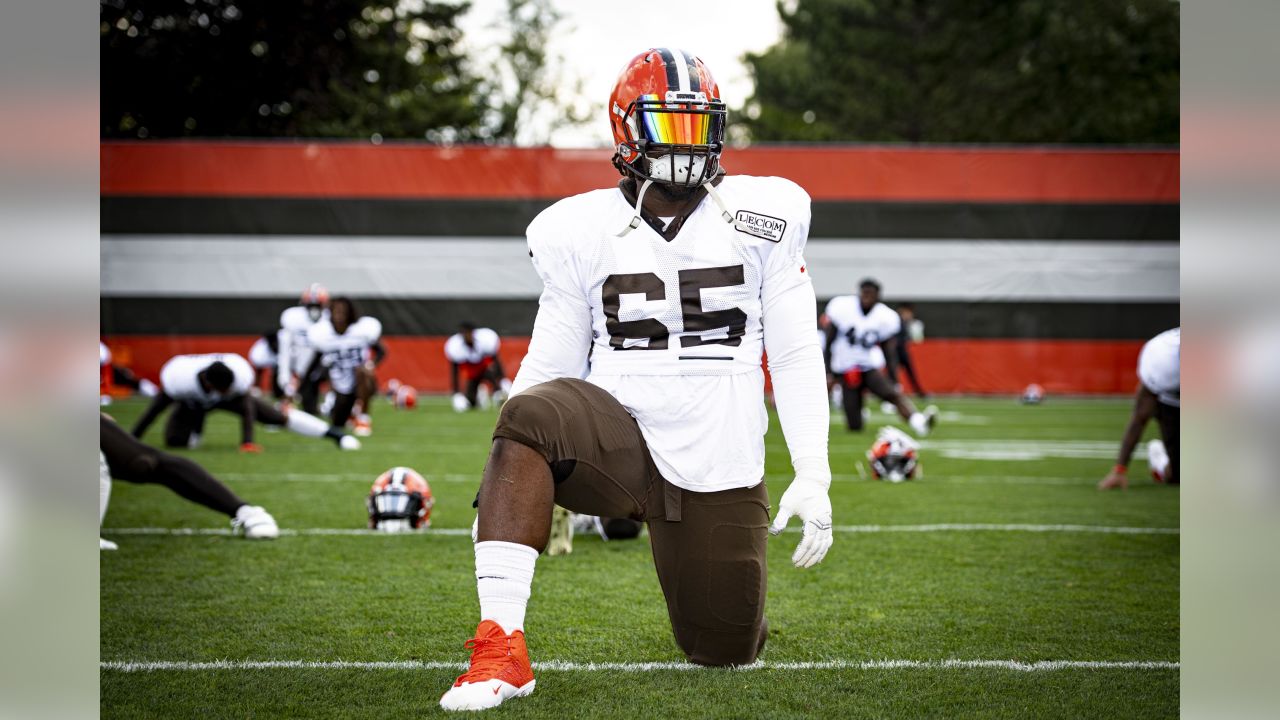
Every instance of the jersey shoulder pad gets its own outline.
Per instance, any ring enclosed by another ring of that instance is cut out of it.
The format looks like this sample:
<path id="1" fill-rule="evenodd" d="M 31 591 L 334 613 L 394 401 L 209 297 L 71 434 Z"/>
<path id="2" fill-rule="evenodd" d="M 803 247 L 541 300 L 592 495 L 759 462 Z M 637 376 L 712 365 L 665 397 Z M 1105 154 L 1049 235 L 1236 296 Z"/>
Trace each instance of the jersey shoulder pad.
<path id="1" fill-rule="evenodd" d="M 331 323 L 328 319 L 323 319 L 308 327 L 307 333 L 307 344 L 318 347 L 333 338 L 337 334 Z"/>
<path id="2" fill-rule="evenodd" d="M 896 332 L 900 329 L 901 322 L 897 312 L 893 310 L 883 303 L 878 303 L 872 310 L 873 321 L 883 326 L 887 331 Z"/>
<path id="3" fill-rule="evenodd" d="M 293 306 L 282 311 L 280 318 L 280 324 L 282 328 L 293 330 L 300 328 L 309 328 L 312 324 L 311 320 L 306 308 L 299 306 Z"/>
<path id="4" fill-rule="evenodd" d="M 559 254 L 570 250 L 584 236 L 582 228 L 595 228 L 608 217 L 609 209 L 620 194 L 616 189 L 591 191 L 559 200 L 539 213 L 530 224 L 526 230 L 530 251 L 536 257 L 541 253 Z"/>
<path id="5" fill-rule="evenodd" d="M 371 343 L 376 342 L 382 334 L 382 324 L 377 318 L 369 316 L 365 316 L 357 320 L 347 332 L 353 332 Z"/>
<path id="6" fill-rule="evenodd" d="M 460 362 L 457 358 L 461 357 L 465 354 L 463 344 L 462 336 L 459 334 L 454 334 L 447 339 L 444 346 L 444 351 L 448 359 L 454 362 Z"/>

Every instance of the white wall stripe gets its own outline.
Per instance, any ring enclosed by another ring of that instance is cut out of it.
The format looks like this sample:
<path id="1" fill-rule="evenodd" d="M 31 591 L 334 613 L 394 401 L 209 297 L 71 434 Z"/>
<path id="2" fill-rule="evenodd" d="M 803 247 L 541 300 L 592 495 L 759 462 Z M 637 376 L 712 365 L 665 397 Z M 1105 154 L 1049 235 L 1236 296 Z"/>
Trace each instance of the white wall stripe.
<path id="1" fill-rule="evenodd" d="M 1179 670 L 1180 662 L 1153 660 L 1088 661 L 1053 660 L 1028 662 L 1013 660 L 950 660 L 836 660 L 805 662 L 760 662 L 730 669 L 737 672 L 768 670 L 802 671 L 809 670 L 891 670 L 912 669 L 935 670 L 981 670 L 990 669 L 1020 672 L 1038 672 L 1072 670 Z M 185 661 L 102 661 L 99 667 L 105 671 L 126 672 L 249 670 L 300 669 L 339 670 L 350 669 L 373 670 L 466 670 L 465 663 L 445 661 L 312 661 L 286 660 L 242 661 L 220 660 L 207 662 Z M 599 663 L 553 660 L 533 663 L 534 670 L 557 672 L 655 672 L 659 671 L 708 672 L 724 671 L 682 662 L 605 662 Z"/>
<path id="2" fill-rule="evenodd" d="M 169 296 L 236 297 L 293 296 L 310 282 L 319 281 L 350 294 L 367 297 L 536 299 L 543 288 L 529 261 L 526 241 L 518 237 L 419 237 L 190 235 L 104 235 L 100 241 L 102 296 Z M 856 291 L 852 283 L 862 276 L 876 275 L 891 296 L 927 300 L 1003 300 L 1175 302 L 1179 299 L 1179 243 L 1171 242 L 912 239 L 821 239 L 808 241 L 805 253 L 819 298 Z"/>
<path id="3" fill-rule="evenodd" d="M 1071 524 L 999 524 L 977 523 L 937 523 L 912 525 L 846 525 L 833 527 L 833 532 L 866 534 L 881 533 L 985 532 L 1077 533 L 1136 535 L 1180 535 L 1180 528 L 1107 526 Z M 354 536 L 401 537 L 412 535 L 470 536 L 469 528 L 433 528 L 414 533 L 386 533 L 364 528 L 281 528 L 281 536 Z M 149 527 L 117 528 L 105 527 L 101 529 L 102 535 L 230 536 L 234 532 L 228 528 L 171 528 Z M 797 526 L 787 528 L 787 533 L 798 533 L 802 530 Z"/>

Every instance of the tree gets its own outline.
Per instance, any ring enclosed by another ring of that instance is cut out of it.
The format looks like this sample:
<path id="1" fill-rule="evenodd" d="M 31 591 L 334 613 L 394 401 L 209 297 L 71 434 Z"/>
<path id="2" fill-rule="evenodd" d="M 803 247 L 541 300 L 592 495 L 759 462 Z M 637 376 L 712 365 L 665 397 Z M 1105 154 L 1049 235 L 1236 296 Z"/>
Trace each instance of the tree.
<path id="1" fill-rule="evenodd" d="M 778 4 L 785 35 L 773 48 L 745 58 L 755 81 L 755 92 L 740 111 L 739 119 L 752 141 L 864 141 L 1066 143 L 1177 143 L 1179 138 L 1179 4 L 1167 0 L 797 0 L 791 8 Z"/>
<path id="2" fill-rule="evenodd" d="M 478 81 L 467 72 L 458 44 L 462 34 L 455 22 L 469 5 L 387 0 L 300 0 L 296 2 L 247 2 L 239 0 L 105 0 L 101 6 L 101 133 L 103 137 L 258 136 L 423 138 L 446 141 L 484 138 L 490 134 L 483 125 L 484 104 L 478 96 Z"/>
<path id="3" fill-rule="evenodd" d="M 548 52 L 548 44 L 564 17 L 552 7 L 552 0 L 508 0 L 504 29 L 508 38 L 501 46 L 489 79 L 484 85 L 492 108 L 488 120 L 494 139 L 525 144 L 543 144 L 551 139 L 536 131 L 534 127 L 573 126 L 589 121 L 585 112 L 568 102 L 562 90 L 569 89 L 581 95 L 581 80 L 571 83 L 564 78 L 563 62 Z"/>

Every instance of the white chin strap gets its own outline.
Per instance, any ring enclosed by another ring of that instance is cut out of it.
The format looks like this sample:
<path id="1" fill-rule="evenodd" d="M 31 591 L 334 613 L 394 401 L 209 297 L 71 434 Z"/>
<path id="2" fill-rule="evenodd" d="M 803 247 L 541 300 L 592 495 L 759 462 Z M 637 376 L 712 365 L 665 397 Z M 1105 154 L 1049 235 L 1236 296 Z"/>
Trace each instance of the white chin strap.
<path id="1" fill-rule="evenodd" d="M 728 223 L 734 226 L 738 230 L 747 232 L 746 225 L 735 218 L 734 214 L 730 212 L 710 180 L 702 184 L 721 212 L 721 217 Z M 634 214 L 630 222 L 616 237 L 623 238 L 642 223 L 641 208 L 644 195 L 654 181 L 653 179 L 646 179 L 638 192 L 634 210 Z"/>
<path id="2" fill-rule="evenodd" d="M 639 226 L 642 222 L 641 213 L 641 209 L 643 198 L 645 194 L 654 181 L 651 179 L 646 179 L 638 192 L 634 210 L 634 214 L 627 227 L 617 234 L 616 237 L 624 237 Z"/>

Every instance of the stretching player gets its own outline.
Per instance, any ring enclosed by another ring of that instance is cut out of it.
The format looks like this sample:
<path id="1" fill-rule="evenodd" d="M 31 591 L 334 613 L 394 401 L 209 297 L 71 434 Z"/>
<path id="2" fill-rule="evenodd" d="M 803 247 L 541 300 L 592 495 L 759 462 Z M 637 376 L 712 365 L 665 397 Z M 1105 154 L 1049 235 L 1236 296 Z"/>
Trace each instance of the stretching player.
<path id="1" fill-rule="evenodd" d="M 481 622 L 466 646 L 472 650 L 470 667 L 440 699 L 445 710 L 483 709 L 532 692 L 535 684 L 524 636 L 524 619 L 538 553 L 547 545 L 555 504 L 582 514 L 647 521 L 653 556 L 677 644 L 691 662 L 718 667 L 753 663 L 764 644 L 767 534 L 780 532 L 794 514 L 803 522 L 803 536 L 791 562 L 807 568 L 822 560 L 832 542 L 827 410 L 821 352 L 813 331 L 814 293 L 802 254 L 810 220 L 810 199 L 799 186 L 778 177 L 725 176 L 719 166 L 727 108 L 706 65 L 676 49 L 649 49 L 628 62 L 614 88 L 608 108 L 622 180 L 617 186 L 564 199 L 542 212 L 526 230 L 532 263 L 544 284 L 530 346 L 498 420 L 479 495 L 475 558 Z M 766 348 L 779 418 L 796 473 L 771 527 L 764 475 L 766 415 L 762 354 Z"/>
<path id="2" fill-rule="evenodd" d="M 936 421 L 936 408 L 930 407 L 921 413 L 888 379 L 896 373 L 897 337 L 901 325 L 899 315 L 880 302 L 880 284 L 869 277 L 861 282 L 859 295 L 837 296 L 829 302 L 824 312 L 827 341 L 828 367 L 842 387 L 842 401 L 848 427 L 852 431 L 861 431 L 864 422 L 863 407 L 864 392 L 868 390 L 894 406 L 916 434 L 923 437 L 929 433 Z M 891 368 L 887 377 L 884 371 L 887 363 Z"/>
<path id="3" fill-rule="evenodd" d="M 190 460 L 155 449 L 140 442 L 107 416 L 100 414 L 100 524 L 105 515 L 109 498 L 112 478 L 140 484 L 161 484 L 186 499 L 227 515 L 232 519 L 232 527 L 249 539 L 270 539 L 278 536 L 278 527 L 273 517 L 260 506 L 251 506 L 203 468 Z M 100 549 L 115 550 L 115 543 L 100 539 Z"/>
<path id="4" fill-rule="evenodd" d="M 451 375 L 452 399 L 454 410 L 459 412 L 488 405 L 488 391 L 481 395 L 482 384 L 488 383 L 495 398 L 500 402 L 510 393 L 511 381 L 507 379 L 498 355 L 501 340 L 496 332 L 488 328 L 476 328 L 471 322 L 462 322 L 458 331 L 445 342 L 445 354 L 451 365 Z"/>
<path id="5" fill-rule="evenodd" d="M 250 349 L 247 357 L 254 371 L 253 388 L 260 391 L 263 384 L 262 380 L 264 375 L 268 375 L 272 396 L 277 399 L 281 399 L 285 396 L 279 382 L 278 354 L 279 342 L 278 332 L 274 330 L 268 330 L 255 340 Z"/>
<path id="6" fill-rule="evenodd" d="M 154 397 L 158 391 L 156 385 L 149 380 L 137 377 L 127 368 L 115 365 L 113 361 L 113 354 L 106 344 L 100 341 L 100 405 L 107 405 L 111 403 L 111 393 L 114 386 L 126 387 L 146 397 Z"/>
<path id="7" fill-rule="evenodd" d="M 386 357 L 386 351 L 380 340 L 382 327 L 380 321 L 372 317 L 360 315 L 349 298 L 339 296 L 330 302 L 330 318 L 317 323 L 312 329 L 309 338 L 310 343 L 321 356 L 323 365 L 327 368 L 330 385 L 335 395 L 330 424 L 337 429 L 344 428 L 355 411 L 355 434 L 364 436 L 371 435 L 371 421 L 368 413 L 369 403 L 378 389 L 374 369 Z"/>
<path id="8" fill-rule="evenodd" d="M 299 305 L 285 309 L 280 316 L 280 329 L 278 333 L 278 365 L 277 378 L 283 394 L 290 400 L 298 398 L 304 411 L 313 415 L 319 414 L 319 386 L 324 374 L 318 356 L 308 342 L 308 334 L 313 326 L 329 317 L 329 293 L 322 285 L 313 282 L 302 295 Z"/>
<path id="9" fill-rule="evenodd" d="M 254 442 L 254 421 L 269 425 L 284 426 L 293 432 L 312 437 L 328 437 L 345 450 L 359 449 L 361 443 L 357 439 L 333 428 L 319 418 L 296 409 L 278 410 L 249 393 L 253 380 L 253 370 L 244 358 L 234 354 L 209 354 L 205 355 L 179 355 L 169 360 L 161 369 L 161 390 L 134 426 L 132 434 L 140 440 L 155 419 L 172 404 L 176 404 L 165 425 L 164 440 L 167 448 L 194 448 L 200 445 L 206 413 L 214 409 L 230 412 L 240 417 L 242 426 L 241 452 L 261 452 L 262 448 Z"/>
<path id="10" fill-rule="evenodd" d="M 1154 416 L 1160 428 L 1162 440 L 1152 440 L 1148 445 L 1148 459 L 1153 478 L 1157 483 L 1179 484 L 1180 402 L 1180 327 L 1161 333 L 1145 344 L 1140 354 L 1138 365 L 1139 386 L 1136 392 L 1133 411 L 1123 437 L 1116 463 L 1108 474 L 1097 486 L 1101 490 L 1128 488 L 1127 467 L 1133 452 L 1149 420 Z"/>

